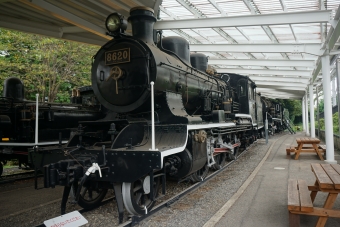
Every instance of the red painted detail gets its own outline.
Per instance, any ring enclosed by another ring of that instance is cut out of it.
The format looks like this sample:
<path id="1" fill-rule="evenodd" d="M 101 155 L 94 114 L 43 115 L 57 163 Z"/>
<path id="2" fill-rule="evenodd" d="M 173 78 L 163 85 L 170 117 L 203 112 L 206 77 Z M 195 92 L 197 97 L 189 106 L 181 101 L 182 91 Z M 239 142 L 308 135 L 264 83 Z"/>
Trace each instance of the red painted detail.
<path id="1" fill-rule="evenodd" d="M 13 152 L 13 154 L 26 155 L 28 155 L 28 152 Z"/>
<path id="2" fill-rule="evenodd" d="M 214 153 L 221 153 L 225 152 L 229 150 L 228 148 L 214 148 Z"/>

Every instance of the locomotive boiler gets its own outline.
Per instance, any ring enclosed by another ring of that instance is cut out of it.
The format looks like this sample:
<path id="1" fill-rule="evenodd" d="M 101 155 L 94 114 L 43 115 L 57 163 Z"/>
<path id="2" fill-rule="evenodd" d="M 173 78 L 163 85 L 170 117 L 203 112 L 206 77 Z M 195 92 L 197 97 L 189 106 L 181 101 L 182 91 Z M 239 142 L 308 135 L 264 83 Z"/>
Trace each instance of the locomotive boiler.
<path id="1" fill-rule="evenodd" d="M 206 73 L 207 59 L 203 54 L 190 54 L 190 48 L 187 41 L 179 37 L 165 37 L 155 44 L 153 26 L 156 21 L 152 9 L 144 7 L 131 8 L 129 20 L 132 26 L 132 36 L 125 35 L 126 21 L 117 13 L 109 15 L 106 24 L 109 34 L 115 38 L 102 46 L 95 56 L 92 68 L 92 88 L 99 102 L 108 109 L 117 113 L 114 119 L 105 119 L 98 121 L 81 121 L 77 132 L 70 139 L 65 148 L 58 148 L 68 159 L 44 166 L 44 187 L 64 186 L 64 193 L 61 208 L 63 214 L 69 192 L 74 189 L 78 203 L 87 209 L 98 205 L 110 188 L 114 189 L 121 222 L 124 209 L 135 216 L 147 213 L 154 205 L 160 186 L 165 194 L 165 179 L 170 178 L 174 180 L 190 179 L 194 181 L 202 181 L 207 176 L 209 168 L 218 169 L 224 164 L 226 157 L 233 158 L 239 147 L 257 139 L 254 130 L 255 114 L 253 119 L 249 113 L 241 113 L 237 89 L 230 86 L 230 77 L 213 76 Z M 254 89 L 253 85 L 248 89 Z M 251 104 L 250 108 L 256 108 Z"/>

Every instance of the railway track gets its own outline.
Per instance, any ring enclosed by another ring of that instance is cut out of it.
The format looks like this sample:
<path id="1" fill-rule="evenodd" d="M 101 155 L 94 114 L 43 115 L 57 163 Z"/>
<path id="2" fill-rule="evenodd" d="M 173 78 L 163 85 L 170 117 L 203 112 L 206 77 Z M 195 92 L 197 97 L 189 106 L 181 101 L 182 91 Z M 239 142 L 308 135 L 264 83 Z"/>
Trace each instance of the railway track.
<path id="1" fill-rule="evenodd" d="M 204 181 L 195 183 L 183 191 L 173 196 L 169 199 L 161 203 L 156 206 L 149 212 L 145 215 L 140 217 L 138 216 L 132 216 L 130 220 L 123 223 L 118 226 L 120 227 L 128 227 L 137 225 L 139 223 L 145 219 L 155 214 L 161 210 L 166 207 L 170 207 L 173 204 L 186 196 L 190 193 L 198 189 L 204 185 L 212 179 L 213 179 L 227 168 L 237 161 L 238 157 L 239 158 L 248 152 L 249 148 L 251 148 L 255 143 L 256 145 L 257 141 L 250 146 L 245 149 L 237 156 L 236 160 L 233 160 L 224 165 L 221 169 L 213 172 L 207 176 Z M 114 200 L 114 197 L 110 197 L 104 200 L 103 200 L 99 206 L 102 206 Z M 90 210 L 82 209 L 77 210 L 82 214 L 89 212 L 91 212 L 93 209 Z M 35 227 L 45 227 L 45 225 L 44 224 L 40 224 Z"/>
<path id="2" fill-rule="evenodd" d="M 4 175 L 0 177 L 0 185 L 11 183 L 18 181 L 25 180 L 34 179 L 34 170 L 30 171 L 29 171 L 17 173 L 12 174 Z M 41 177 L 43 175 L 38 175 L 38 177 Z"/>
<path id="3" fill-rule="evenodd" d="M 169 207 L 176 202 L 190 193 L 196 190 L 204 185 L 213 179 L 227 168 L 237 161 L 237 159 L 247 153 L 249 149 L 257 143 L 257 141 L 245 149 L 238 155 L 236 159 L 231 161 L 226 164 L 219 170 L 217 170 L 212 173 L 205 178 L 203 182 L 198 182 L 181 192 L 169 199 L 163 202 L 155 207 L 149 212 L 145 215 L 140 217 L 138 216 L 132 216 L 130 220 L 118 226 L 119 227 L 131 227 L 136 225 L 145 219 L 155 214 L 161 210 L 166 207 Z"/>

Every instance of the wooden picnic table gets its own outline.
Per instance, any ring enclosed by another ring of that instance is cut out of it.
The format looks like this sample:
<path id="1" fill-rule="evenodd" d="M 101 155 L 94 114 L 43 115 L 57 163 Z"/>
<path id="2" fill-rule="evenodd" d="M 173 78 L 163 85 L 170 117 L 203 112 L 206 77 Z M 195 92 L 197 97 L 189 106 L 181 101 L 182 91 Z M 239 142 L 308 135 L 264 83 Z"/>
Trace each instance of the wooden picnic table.
<path id="1" fill-rule="evenodd" d="M 296 141 L 298 145 L 297 146 L 295 150 L 296 156 L 295 154 L 295 159 L 296 161 L 299 157 L 301 152 L 315 152 L 321 160 L 324 160 L 321 153 L 324 150 L 320 149 L 319 148 L 320 140 L 316 138 L 311 138 L 306 137 L 302 138 L 297 138 Z M 313 145 L 311 146 L 304 146 L 306 145 Z"/>
<path id="2" fill-rule="evenodd" d="M 328 218 L 329 217 L 333 217 L 340 218 L 340 210 L 334 210 L 332 209 L 337 197 L 340 192 L 340 165 L 336 164 L 319 164 L 313 163 L 315 164 L 311 164 L 311 168 L 316 178 L 314 186 L 308 186 L 308 188 L 311 192 L 311 199 L 313 203 L 318 192 L 323 192 L 328 193 L 328 195 L 323 207 L 323 208 L 319 209 L 320 215 L 316 226 L 324 226 Z"/>
<path id="3" fill-rule="evenodd" d="M 290 224 L 291 227 L 295 227 L 300 226 L 300 216 L 301 214 L 305 215 L 318 216 L 318 220 L 315 227 L 322 227 L 326 224 L 328 217 L 340 218 L 340 210 L 332 209 L 337 197 L 340 192 L 340 165 L 336 164 L 315 164 L 311 164 L 311 168 L 316 178 L 315 184 L 312 186 L 307 186 L 306 181 L 302 180 L 289 179 L 288 186 L 288 205 Z M 317 207 L 313 204 L 318 192 L 323 192 L 328 194 L 325 202 L 324 203 L 323 207 Z"/>

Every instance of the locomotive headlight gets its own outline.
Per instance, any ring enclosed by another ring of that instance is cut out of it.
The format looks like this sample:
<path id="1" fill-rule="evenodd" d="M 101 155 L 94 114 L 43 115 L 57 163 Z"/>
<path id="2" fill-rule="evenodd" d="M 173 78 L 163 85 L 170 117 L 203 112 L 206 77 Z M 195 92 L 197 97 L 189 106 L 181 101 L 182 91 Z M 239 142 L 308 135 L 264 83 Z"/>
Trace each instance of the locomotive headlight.
<path id="1" fill-rule="evenodd" d="M 106 27 L 109 32 L 116 32 L 120 30 L 121 28 L 122 32 L 127 28 L 127 22 L 128 21 L 124 20 L 123 16 L 117 13 L 113 13 L 108 16 L 106 20 Z"/>

